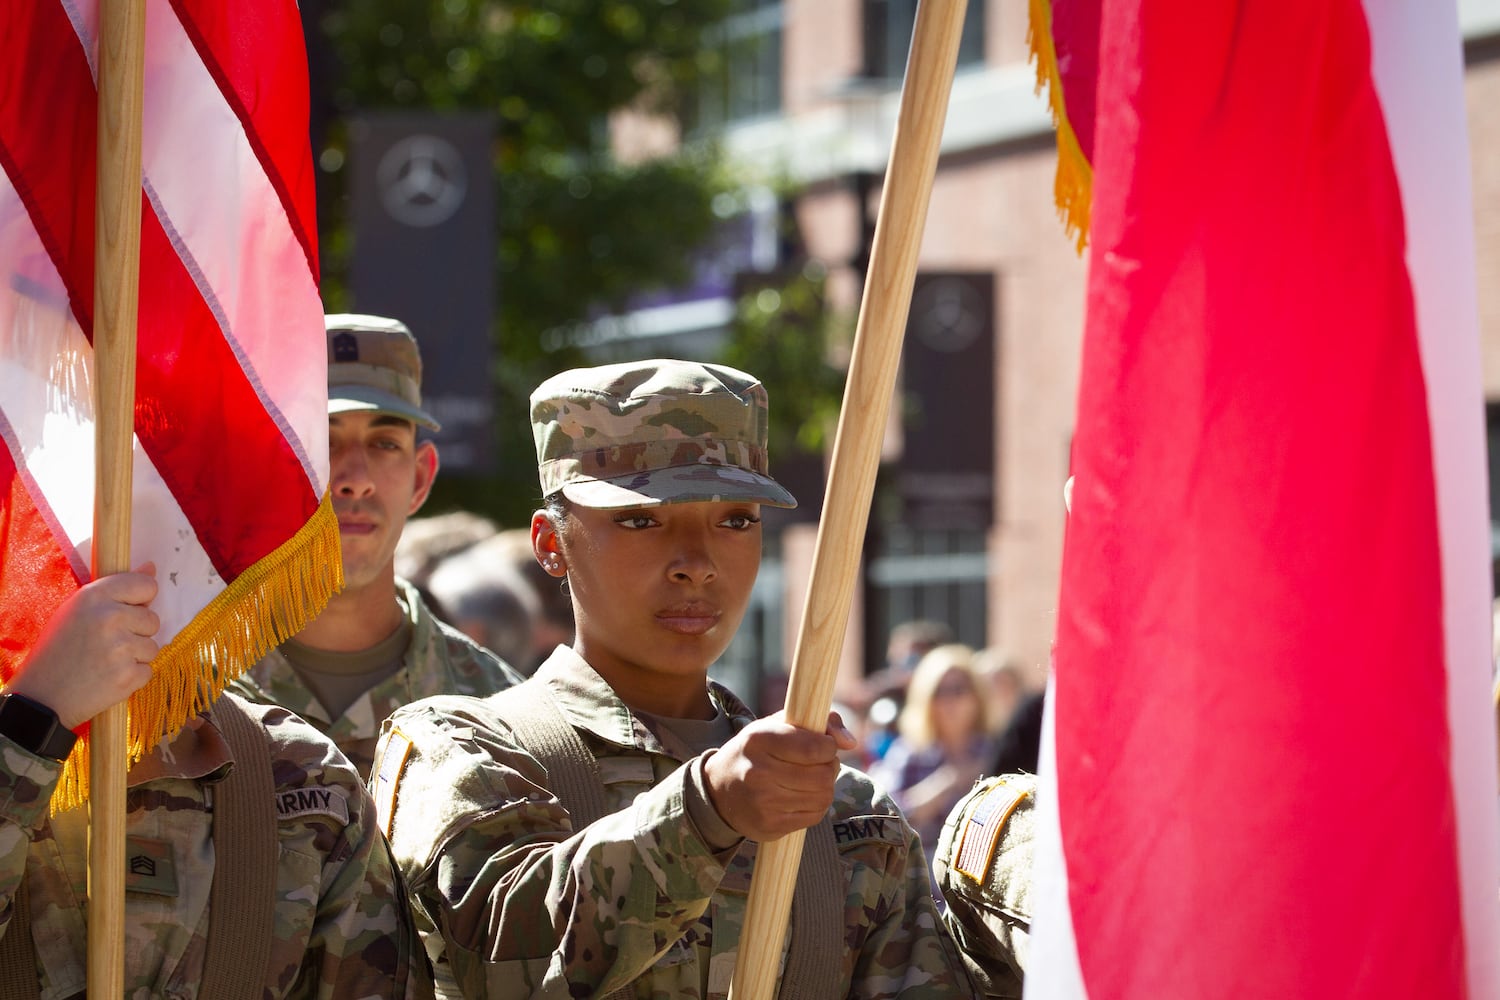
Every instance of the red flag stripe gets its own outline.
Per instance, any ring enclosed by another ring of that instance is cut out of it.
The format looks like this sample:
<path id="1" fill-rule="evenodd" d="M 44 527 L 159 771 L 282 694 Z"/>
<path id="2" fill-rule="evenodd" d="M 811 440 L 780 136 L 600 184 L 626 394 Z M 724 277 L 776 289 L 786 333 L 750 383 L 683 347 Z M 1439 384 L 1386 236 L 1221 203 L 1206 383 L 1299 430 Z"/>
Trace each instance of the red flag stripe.
<path id="1" fill-rule="evenodd" d="M 1135 1 L 1105 7 L 1099 96 L 1089 312 L 1074 452 L 1077 477 L 1063 569 L 1054 704 L 1059 817 L 1078 960 L 1087 994 L 1102 997 L 1465 996 L 1465 984 L 1446 711 L 1442 600 L 1430 432 L 1405 251 L 1403 209 L 1371 74 L 1364 12 L 1354 0 L 1302 6 Z"/>
<path id="2" fill-rule="evenodd" d="M 237 118 L 221 98 L 218 85 L 167 4 L 157 4 L 147 10 L 147 40 L 153 54 L 148 64 L 143 113 L 143 166 L 154 211 L 268 411 L 298 452 L 319 494 L 321 458 L 326 445 L 326 406 L 321 393 L 307 393 L 306 384 L 325 363 L 321 301 L 301 245 Z M 204 177 L 232 178 L 234 183 L 204 183 Z"/>
<path id="3" fill-rule="evenodd" d="M 230 580 L 298 530 L 318 505 L 300 460 L 274 421 L 267 414 L 148 204 L 143 211 L 136 422 L 139 440 L 187 515 L 218 572 Z M 54 169 L 56 163 L 93 164 L 95 144 L 92 129 L 54 130 L 49 105 L 13 96 L 33 92 L 37 79 L 48 79 L 57 105 L 85 109 L 82 117 L 91 118 L 96 96 L 86 60 L 59 5 L 10 5 L 0 47 L 0 91 L 12 97 L 0 99 L 0 153 L 67 285 L 81 327 L 90 331 L 92 307 L 92 170 L 85 189 L 76 186 L 85 178 Z M 193 476 L 192 455 L 224 454 L 216 477 Z"/>
<path id="4" fill-rule="evenodd" d="M 88 577 L 88 546 L 94 519 L 92 480 L 95 438 L 89 389 L 93 357 L 87 339 L 70 312 L 64 287 L 8 175 L 0 174 L 0 274 L 10 278 L 0 295 L 0 419 L 8 422 L 12 458 L 23 468 L 29 494 L 42 507 L 61 549 L 73 560 L 78 577 Z M 152 605 L 160 617 L 164 636 L 175 635 L 224 584 L 195 538 L 195 531 L 146 455 L 137 452 L 133 476 L 131 566 L 153 559 L 164 584 Z"/>
<path id="5" fill-rule="evenodd" d="M 307 59 L 301 58 L 303 29 L 296 5 L 285 3 L 259 3 L 228 6 L 217 0 L 172 0 L 172 7 L 226 100 L 239 119 L 268 179 L 280 197 L 284 211 L 303 250 L 315 285 L 318 277 L 314 181 L 308 149 L 307 123 L 285 114 L 283 109 L 309 106 Z M 268 56 L 278 60 L 268 66 Z"/>
<path id="6" fill-rule="evenodd" d="M 57 114 L 54 108 L 71 106 L 62 101 L 82 98 L 75 73 L 53 80 L 55 60 L 75 58 L 78 46 L 66 43 L 75 36 L 73 25 L 52 0 L 36 3 L 0 4 L 0 124 L 0 163 L 30 214 L 57 220 L 50 229 L 38 232 L 52 260 L 92 258 L 94 237 L 94 213 L 81 211 L 73 203 L 77 196 L 92 199 L 96 181 L 95 159 L 97 122 L 85 114 Z M 37 183 L 39 178 L 29 176 L 13 139 L 29 134 L 46 136 L 47 152 L 56 159 L 43 165 L 42 180 L 50 173 L 69 183 Z M 91 323 L 92 289 L 66 285 L 73 312 L 86 329 Z M 51 82 L 56 104 L 33 100 L 40 80 Z M 87 87 L 88 109 L 98 105 L 91 81 Z M 65 283 L 74 276 L 62 274 Z"/>
<path id="7" fill-rule="evenodd" d="M 34 644 L 53 611 L 83 582 L 64 552 L 72 548 L 32 498 L 32 485 L 18 468 L 11 450 L 16 446 L 8 427 L 0 421 L 0 487 L 0 551 L 6 554 L 0 562 L 0 681 L 8 679 L 17 663 Z"/>

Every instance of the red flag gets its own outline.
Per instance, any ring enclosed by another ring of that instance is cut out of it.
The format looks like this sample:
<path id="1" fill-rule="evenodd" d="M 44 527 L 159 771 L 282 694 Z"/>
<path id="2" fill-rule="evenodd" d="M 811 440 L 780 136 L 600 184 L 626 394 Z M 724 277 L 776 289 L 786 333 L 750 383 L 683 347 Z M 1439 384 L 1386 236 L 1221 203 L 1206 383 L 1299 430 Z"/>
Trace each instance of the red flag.
<path id="1" fill-rule="evenodd" d="M 1099 38 L 1098 33 L 1101 0 L 1030 0 L 1028 40 L 1035 66 L 1038 90 L 1045 90 L 1056 131 L 1058 158 L 1055 176 L 1055 198 L 1067 232 L 1075 237 L 1080 253 L 1087 243 L 1093 168 L 1094 127 Z"/>
<path id="2" fill-rule="evenodd" d="M 157 563 L 162 647 L 150 684 L 131 699 L 129 756 L 132 761 L 215 696 L 238 671 L 317 612 L 341 579 L 336 522 L 327 503 L 326 358 L 317 280 L 306 66 L 299 12 L 290 0 L 227 7 L 207 0 L 176 0 L 148 5 L 143 124 L 143 176 L 131 564 Z M 10 675 L 55 607 L 88 577 L 93 501 L 92 351 L 97 2 L 41 1 L 3 5 L 0 27 L 0 465 L 0 679 Z M 54 801 L 59 807 L 78 802 L 86 769 L 76 756 Z"/>
<path id="3" fill-rule="evenodd" d="M 1073 464 L 1076 478 L 1063 564 L 1055 667 L 1042 769 L 1046 780 L 1028 997 L 1157 998 L 1497 997 L 1500 991 L 1495 735 L 1490 699 L 1490 594 L 1483 415 L 1460 40 L 1455 5 L 1342 0 L 1313 4 L 1104 0 L 1101 13 L 1088 308 Z"/>

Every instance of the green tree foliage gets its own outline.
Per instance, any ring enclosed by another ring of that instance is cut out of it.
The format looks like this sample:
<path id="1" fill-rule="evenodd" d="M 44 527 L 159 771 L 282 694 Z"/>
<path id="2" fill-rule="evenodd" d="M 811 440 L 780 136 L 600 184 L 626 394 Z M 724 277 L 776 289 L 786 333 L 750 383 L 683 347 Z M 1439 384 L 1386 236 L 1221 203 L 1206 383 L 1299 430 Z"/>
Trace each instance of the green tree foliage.
<path id="1" fill-rule="evenodd" d="M 462 505 L 515 524 L 527 517 L 536 493 L 525 396 L 545 375 L 583 360 L 566 347 L 547 349 L 542 335 L 604 310 L 619 310 L 633 294 L 684 282 L 695 250 L 709 238 L 715 224 L 714 199 L 735 187 L 712 143 L 694 142 L 674 155 L 636 164 L 622 164 L 610 154 L 607 123 L 610 113 L 629 108 L 660 112 L 681 106 L 697 81 L 716 74 L 721 56 L 704 38 L 723 17 L 733 0 L 548 0 L 544 3 L 502 3 L 491 0 L 349 0 L 324 4 L 312 44 L 327 46 L 333 121 L 321 157 L 326 300 L 333 309 L 346 304 L 343 277 L 350 242 L 344 214 L 343 116 L 363 111 L 410 109 L 491 110 L 497 117 L 495 156 L 498 297 L 495 329 L 497 432 L 503 469 L 490 483 L 440 476 L 433 509 Z"/>
<path id="2" fill-rule="evenodd" d="M 807 261 L 796 271 L 767 275 L 749 283 L 738 299 L 732 337 L 719 360 L 726 364 L 754 373 L 765 383 L 772 405 L 769 447 L 773 460 L 818 457 L 830 446 L 838 415 L 844 376 L 828 363 L 830 343 L 845 333 L 846 322 L 829 314 L 824 298 L 825 270 L 818 262 Z"/>

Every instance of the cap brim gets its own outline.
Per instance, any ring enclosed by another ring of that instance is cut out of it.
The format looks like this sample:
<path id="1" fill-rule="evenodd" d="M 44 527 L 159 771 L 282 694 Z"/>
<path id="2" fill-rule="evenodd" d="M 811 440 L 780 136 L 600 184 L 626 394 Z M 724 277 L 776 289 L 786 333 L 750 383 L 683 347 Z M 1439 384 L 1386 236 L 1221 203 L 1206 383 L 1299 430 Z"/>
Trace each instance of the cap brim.
<path id="1" fill-rule="evenodd" d="M 392 393 L 374 387 L 355 385 L 331 386 L 329 390 L 328 414 L 365 411 L 398 416 L 433 431 L 441 430 L 441 426 L 437 420 L 424 410 L 409 403 Z"/>
<path id="2" fill-rule="evenodd" d="M 614 509 L 684 502 L 752 502 L 786 508 L 795 508 L 798 502 L 786 489 L 772 479 L 735 466 L 696 464 L 685 466 L 652 470 L 614 479 L 574 480 L 562 486 L 561 491 L 567 499 L 582 506 L 595 509 Z"/>

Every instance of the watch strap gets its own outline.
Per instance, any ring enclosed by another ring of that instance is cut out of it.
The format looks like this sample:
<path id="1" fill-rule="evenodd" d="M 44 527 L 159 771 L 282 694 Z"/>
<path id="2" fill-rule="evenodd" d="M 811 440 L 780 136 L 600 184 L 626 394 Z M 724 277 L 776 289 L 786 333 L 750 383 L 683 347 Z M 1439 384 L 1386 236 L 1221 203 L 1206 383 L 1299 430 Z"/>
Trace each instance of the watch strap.
<path id="1" fill-rule="evenodd" d="M 63 726 L 53 710 L 39 702 L 14 692 L 0 694 L 0 733 L 31 753 L 58 761 L 66 759 L 76 742 L 76 735 Z"/>

